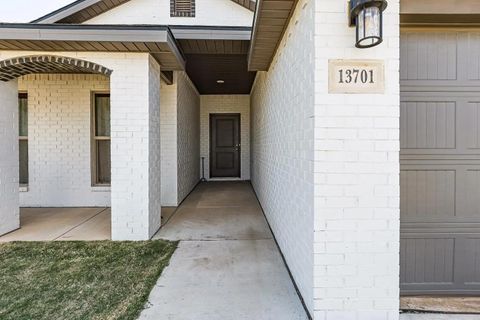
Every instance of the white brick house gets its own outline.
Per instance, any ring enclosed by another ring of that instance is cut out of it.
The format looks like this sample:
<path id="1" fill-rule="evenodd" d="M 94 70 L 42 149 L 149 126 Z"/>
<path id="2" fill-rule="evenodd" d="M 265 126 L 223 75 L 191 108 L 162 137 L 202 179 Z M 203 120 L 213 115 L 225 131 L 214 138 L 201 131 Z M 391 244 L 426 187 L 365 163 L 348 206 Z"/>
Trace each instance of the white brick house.
<path id="1" fill-rule="evenodd" d="M 28 24 L 0 24 L 0 236 L 20 227 L 19 207 L 112 207 L 112 240 L 149 240 L 161 226 L 161 207 L 177 207 L 204 176 L 206 180 L 250 180 L 307 310 L 313 319 L 398 319 L 399 293 L 468 294 L 480 292 L 480 196 L 480 32 L 478 28 L 479 5 L 469 0 L 445 1 L 389 0 L 383 15 L 383 43 L 368 49 L 355 48 L 355 27 L 349 27 L 349 7 L 346 0 L 264 0 L 250 1 L 212 0 L 182 1 L 189 6 L 177 6 L 176 0 L 80 0 Z M 335 63 L 364 67 L 374 65 L 379 87 L 349 86 L 342 69 L 335 69 Z M 227 152 L 214 133 L 227 123 L 233 123 L 235 142 Z"/>

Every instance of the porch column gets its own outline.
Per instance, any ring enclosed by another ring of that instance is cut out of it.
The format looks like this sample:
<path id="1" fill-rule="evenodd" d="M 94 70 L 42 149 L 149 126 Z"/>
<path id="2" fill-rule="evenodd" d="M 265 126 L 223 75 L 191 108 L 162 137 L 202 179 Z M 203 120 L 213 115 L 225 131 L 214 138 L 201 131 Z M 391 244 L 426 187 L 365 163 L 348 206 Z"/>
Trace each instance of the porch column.
<path id="1" fill-rule="evenodd" d="M 315 180 L 314 306 L 316 319 L 356 319 L 398 319 L 399 313 L 399 109 L 399 0 L 389 0 L 384 16 L 383 43 L 373 48 L 359 49 L 355 47 L 355 28 L 349 28 L 347 21 L 347 1 L 331 0 L 316 0 L 315 25 L 315 160 L 314 164 Z M 359 74 L 355 81 L 355 71 Z M 366 76 L 374 77 L 367 81 Z"/>
<path id="2" fill-rule="evenodd" d="M 16 79 L 8 82 L 0 82 L 0 235 L 10 232 L 20 227 L 19 206 L 19 136 L 18 127 L 19 123 L 18 116 L 18 87 Z"/>
<path id="3" fill-rule="evenodd" d="M 112 240 L 149 240 L 160 227 L 161 208 L 160 199 L 160 65 L 147 54 L 126 55 L 125 60 L 118 64 L 111 76 L 111 131 L 112 201 Z"/>

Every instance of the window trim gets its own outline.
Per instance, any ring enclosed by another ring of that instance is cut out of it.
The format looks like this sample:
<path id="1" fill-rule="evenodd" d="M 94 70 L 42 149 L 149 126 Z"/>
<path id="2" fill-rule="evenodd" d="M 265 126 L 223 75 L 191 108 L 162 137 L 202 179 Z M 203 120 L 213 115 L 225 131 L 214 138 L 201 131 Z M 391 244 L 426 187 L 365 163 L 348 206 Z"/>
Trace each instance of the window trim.
<path id="1" fill-rule="evenodd" d="M 19 181 L 20 192 L 24 192 L 28 191 L 29 181 L 30 183 L 29 169 L 29 165 L 28 144 L 29 140 L 28 135 L 28 120 L 27 122 L 27 136 L 20 136 L 20 126 L 18 129 L 18 142 L 20 145 L 20 141 L 26 141 L 27 143 L 27 183 L 20 183 Z M 18 100 L 22 99 L 27 99 L 27 116 L 28 114 L 28 91 L 24 90 L 25 91 L 18 91 Z M 20 115 L 18 115 L 19 121 L 20 119 Z M 20 111 L 18 105 L 18 112 Z M 20 164 L 20 157 L 19 159 L 19 166 Z"/>
<path id="2" fill-rule="evenodd" d="M 106 96 L 111 97 L 111 96 L 109 91 L 91 91 L 91 112 L 90 116 L 91 128 L 90 132 L 91 140 L 91 186 L 100 188 L 111 187 L 111 183 L 98 183 L 98 173 L 97 166 L 98 158 L 96 144 L 97 141 L 111 141 L 111 136 L 96 136 L 95 127 L 96 129 L 95 104 L 96 100 L 94 99 L 98 96 Z"/>
<path id="3" fill-rule="evenodd" d="M 196 13 L 196 5 L 195 0 L 190 0 L 190 11 L 177 11 L 176 8 L 176 1 L 178 0 L 170 0 L 170 17 L 195 17 Z"/>

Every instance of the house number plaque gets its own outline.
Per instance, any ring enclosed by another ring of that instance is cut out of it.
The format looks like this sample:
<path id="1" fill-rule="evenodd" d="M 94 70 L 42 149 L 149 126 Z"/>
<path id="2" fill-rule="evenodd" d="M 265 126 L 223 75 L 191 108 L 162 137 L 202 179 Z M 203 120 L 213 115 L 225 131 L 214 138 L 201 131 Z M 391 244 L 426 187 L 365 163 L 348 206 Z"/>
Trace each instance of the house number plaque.
<path id="1" fill-rule="evenodd" d="M 329 93 L 336 94 L 361 94 L 384 93 L 385 86 L 384 63 L 382 60 L 329 60 Z"/>

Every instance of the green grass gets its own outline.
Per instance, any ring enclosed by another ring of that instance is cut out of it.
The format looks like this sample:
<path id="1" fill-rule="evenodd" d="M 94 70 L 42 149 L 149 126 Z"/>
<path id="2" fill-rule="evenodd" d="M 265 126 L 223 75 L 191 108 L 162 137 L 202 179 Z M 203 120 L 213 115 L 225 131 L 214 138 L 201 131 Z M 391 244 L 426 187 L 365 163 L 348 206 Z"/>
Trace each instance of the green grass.
<path id="1" fill-rule="evenodd" d="M 159 241 L 137 242 L 117 242 L 104 241 L 100 242 L 19 242 L 0 245 L 0 320 L 63 319 L 136 319 L 145 305 L 150 292 L 164 268 L 168 265 L 170 259 L 177 246 L 177 242 Z"/>

